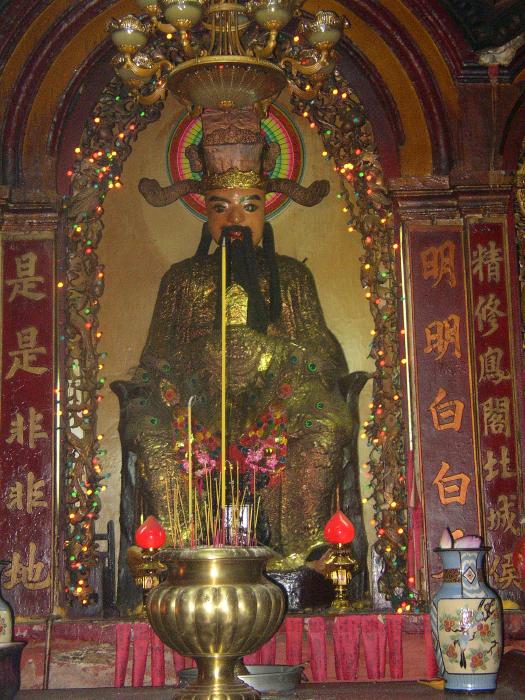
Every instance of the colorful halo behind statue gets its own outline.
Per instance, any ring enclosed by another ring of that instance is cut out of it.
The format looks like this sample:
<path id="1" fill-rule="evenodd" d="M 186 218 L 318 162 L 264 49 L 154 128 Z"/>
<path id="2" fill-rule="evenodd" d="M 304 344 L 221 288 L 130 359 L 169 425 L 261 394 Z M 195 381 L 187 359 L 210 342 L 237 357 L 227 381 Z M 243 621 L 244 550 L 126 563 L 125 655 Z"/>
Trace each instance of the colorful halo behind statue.
<path id="1" fill-rule="evenodd" d="M 304 146 L 302 138 L 291 117 L 283 108 L 273 105 L 269 108 L 268 116 L 260 121 L 267 143 L 277 142 L 281 148 L 274 169 L 268 174 L 272 178 L 288 179 L 299 183 L 302 179 L 304 167 Z M 168 141 L 167 158 L 167 170 L 171 183 L 187 179 L 199 180 L 201 176 L 191 171 L 190 165 L 185 153 L 186 146 L 198 145 L 202 138 L 202 127 L 200 119 L 185 115 L 175 125 Z M 266 196 L 266 218 L 270 220 L 282 212 L 289 204 L 291 200 L 283 193 L 271 193 Z M 186 208 L 199 219 L 206 220 L 203 195 L 192 194 L 183 197 L 181 201 Z"/>

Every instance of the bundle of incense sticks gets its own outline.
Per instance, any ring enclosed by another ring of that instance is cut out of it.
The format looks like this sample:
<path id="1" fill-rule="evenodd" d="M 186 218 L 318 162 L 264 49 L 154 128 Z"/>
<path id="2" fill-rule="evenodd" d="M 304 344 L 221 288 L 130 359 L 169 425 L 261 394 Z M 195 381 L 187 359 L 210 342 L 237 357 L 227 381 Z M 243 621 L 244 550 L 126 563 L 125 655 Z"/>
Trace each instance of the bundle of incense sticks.
<path id="1" fill-rule="evenodd" d="M 249 546 L 257 544 L 256 533 L 260 504 L 260 496 L 254 492 L 239 487 L 239 468 L 227 462 L 226 481 L 224 488 L 222 482 L 222 470 L 218 473 L 208 473 L 196 483 L 194 479 L 191 486 L 180 479 L 165 480 L 167 508 L 169 523 L 168 528 L 173 547 L 216 546 Z M 222 506 L 224 493 L 226 493 L 226 505 Z M 191 494 L 186 498 L 187 493 Z"/>

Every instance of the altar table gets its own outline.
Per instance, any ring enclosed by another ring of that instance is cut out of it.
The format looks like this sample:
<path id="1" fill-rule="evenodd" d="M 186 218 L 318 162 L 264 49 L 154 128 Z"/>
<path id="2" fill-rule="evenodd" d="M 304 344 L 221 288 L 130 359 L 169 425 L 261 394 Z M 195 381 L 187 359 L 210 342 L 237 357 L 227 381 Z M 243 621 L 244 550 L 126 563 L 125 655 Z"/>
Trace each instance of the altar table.
<path id="1" fill-rule="evenodd" d="M 376 700 L 380 698 L 402 700 L 437 699 L 445 697 L 443 691 L 420 683 L 399 681 L 377 683 L 365 683 L 303 684 L 292 694 L 272 696 L 281 700 L 346 700 L 350 698 L 359 698 L 359 700 Z M 147 690 L 136 688 L 121 688 L 117 689 L 97 688 L 98 689 L 34 691 L 20 691 L 14 700 L 145 700 L 173 700 L 173 688 L 148 688 Z M 518 700 L 525 699 L 525 652 L 512 651 L 504 655 L 496 692 L 491 694 L 481 694 L 481 697 L 489 697 L 498 700 Z"/>

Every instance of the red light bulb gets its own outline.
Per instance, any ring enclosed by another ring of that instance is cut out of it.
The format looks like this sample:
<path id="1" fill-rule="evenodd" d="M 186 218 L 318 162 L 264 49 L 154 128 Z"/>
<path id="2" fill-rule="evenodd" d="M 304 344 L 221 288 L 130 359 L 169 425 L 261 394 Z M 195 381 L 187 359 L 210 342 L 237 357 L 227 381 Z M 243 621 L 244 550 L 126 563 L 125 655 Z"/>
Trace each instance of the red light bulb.
<path id="1" fill-rule="evenodd" d="M 144 549 L 158 549 L 166 542 L 166 532 L 158 521 L 154 516 L 148 516 L 135 532 L 135 541 L 138 546 Z"/>
<path id="2" fill-rule="evenodd" d="M 338 510 L 329 520 L 324 529 L 325 540 L 332 544 L 347 544 L 353 541 L 355 534 L 355 529 L 352 523 L 342 511 Z"/>

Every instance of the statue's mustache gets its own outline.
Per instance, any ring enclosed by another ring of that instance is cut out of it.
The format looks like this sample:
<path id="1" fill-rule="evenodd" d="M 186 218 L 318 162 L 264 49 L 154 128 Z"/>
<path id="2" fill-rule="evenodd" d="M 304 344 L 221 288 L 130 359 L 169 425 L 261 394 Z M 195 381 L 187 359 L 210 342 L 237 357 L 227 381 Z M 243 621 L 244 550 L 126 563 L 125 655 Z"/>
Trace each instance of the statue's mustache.
<path id="1" fill-rule="evenodd" d="M 246 226 L 242 226 L 233 224 L 226 226 L 221 229 L 221 240 L 224 238 L 228 239 L 230 242 L 241 241 L 243 242 L 248 239 L 251 240 L 252 238 L 252 231 L 251 227 Z"/>

